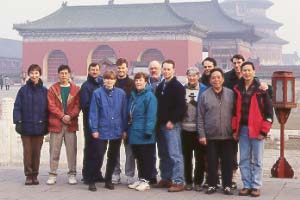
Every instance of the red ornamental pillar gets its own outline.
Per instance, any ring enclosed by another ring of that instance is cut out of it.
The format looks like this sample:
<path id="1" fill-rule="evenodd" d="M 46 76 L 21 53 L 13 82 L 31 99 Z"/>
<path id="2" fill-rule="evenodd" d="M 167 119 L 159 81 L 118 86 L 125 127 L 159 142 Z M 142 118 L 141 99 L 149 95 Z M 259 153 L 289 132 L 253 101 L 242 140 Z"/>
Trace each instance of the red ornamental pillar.
<path id="1" fill-rule="evenodd" d="M 290 112 L 292 108 L 296 107 L 295 98 L 295 78 L 292 72 L 280 71 L 275 71 L 272 76 L 272 84 L 274 93 L 273 98 L 273 104 L 277 118 L 280 124 L 280 157 L 273 166 L 271 170 L 272 176 L 278 178 L 291 178 L 294 176 L 294 172 L 292 168 L 284 156 L 284 126 L 289 116 Z"/>

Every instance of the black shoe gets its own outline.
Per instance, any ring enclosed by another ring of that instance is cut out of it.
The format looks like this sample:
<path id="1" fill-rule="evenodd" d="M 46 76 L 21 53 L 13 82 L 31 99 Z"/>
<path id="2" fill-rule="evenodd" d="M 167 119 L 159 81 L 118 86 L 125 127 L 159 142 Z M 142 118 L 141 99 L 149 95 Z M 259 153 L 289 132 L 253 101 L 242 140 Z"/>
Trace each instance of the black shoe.
<path id="1" fill-rule="evenodd" d="M 211 186 L 210 185 L 205 193 L 208 194 L 212 194 L 216 192 L 217 191 L 216 188 L 217 187 Z"/>
<path id="2" fill-rule="evenodd" d="M 151 178 L 149 182 L 150 186 L 151 185 L 157 184 L 157 178 Z"/>
<path id="3" fill-rule="evenodd" d="M 114 184 L 111 182 L 105 182 L 105 186 L 104 187 L 110 190 L 114 190 Z"/>
<path id="4" fill-rule="evenodd" d="M 104 179 L 102 175 L 101 175 L 97 177 L 95 181 L 97 182 L 101 182 L 99 183 L 104 182 Z"/>
<path id="5" fill-rule="evenodd" d="M 233 195 L 233 194 L 230 187 L 225 187 L 223 191 L 225 195 Z"/>
<path id="6" fill-rule="evenodd" d="M 88 189 L 89 190 L 93 192 L 97 191 L 97 189 L 95 183 L 90 183 Z"/>

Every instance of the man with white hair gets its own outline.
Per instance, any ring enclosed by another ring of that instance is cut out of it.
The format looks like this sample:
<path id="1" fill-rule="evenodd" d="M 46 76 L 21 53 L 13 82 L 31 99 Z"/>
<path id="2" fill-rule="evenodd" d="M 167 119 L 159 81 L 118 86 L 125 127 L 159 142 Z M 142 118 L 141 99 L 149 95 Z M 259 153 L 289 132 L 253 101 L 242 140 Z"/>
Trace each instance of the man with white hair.
<path id="1" fill-rule="evenodd" d="M 161 72 L 161 64 L 156 60 L 154 60 L 150 62 L 148 67 L 149 73 L 148 84 L 151 85 L 153 93 L 155 94 L 156 89 L 159 84 L 160 83 L 162 79 Z"/>

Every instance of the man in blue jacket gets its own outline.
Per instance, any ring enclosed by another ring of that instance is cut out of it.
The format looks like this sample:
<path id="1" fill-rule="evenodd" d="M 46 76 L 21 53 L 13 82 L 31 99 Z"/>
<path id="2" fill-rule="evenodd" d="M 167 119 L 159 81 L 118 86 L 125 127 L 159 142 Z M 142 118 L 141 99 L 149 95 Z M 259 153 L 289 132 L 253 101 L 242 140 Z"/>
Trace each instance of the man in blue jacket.
<path id="1" fill-rule="evenodd" d="M 103 81 L 101 76 L 100 75 L 100 64 L 96 63 L 91 63 L 88 68 L 88 72 L 87 81 L 84 82 L 81 87 L 80 92 L 80 104 L 83 114 L 83 121 L 84 137 L 85 141 L 84 146 L 83 165 L 82 172 L 83 180 L 85 183 L 86 169 L 86 161 L 89 145 L 90 147 L 91 138 L 92 140 L 91 132 L 88 121 L 88 117 L 90 108 L 90 103 L 93 92 L 96 89 L 103 85 Z M 97 182 L 98 181 L 103 181 L 103 177 L 99 168 L 99 174 L 95 177 Z"/>
<path id="2" fill-rule="evenodd" d="M 158 102 L 158 127 L 159 131 L 157 140 L 158 144 L 158 153 L 160 160 L 161 181 L 155 186 L 162 188 L 169 188 L 168 191 L 171 192 L 178 192 L 184 190 L 184 173 L 182 149 L 181 140 L 181 128 L 179 123 L 183 118 L 186 109 L 185 96 L 185 90 L 182 84 L 178 81 L 174 75 L 175 73 L 175 62 L 172 60 L 165 60 L 162 64 L 163 73 L 164 79 L 159 85 L 156 91 L 156 95 Z"/>

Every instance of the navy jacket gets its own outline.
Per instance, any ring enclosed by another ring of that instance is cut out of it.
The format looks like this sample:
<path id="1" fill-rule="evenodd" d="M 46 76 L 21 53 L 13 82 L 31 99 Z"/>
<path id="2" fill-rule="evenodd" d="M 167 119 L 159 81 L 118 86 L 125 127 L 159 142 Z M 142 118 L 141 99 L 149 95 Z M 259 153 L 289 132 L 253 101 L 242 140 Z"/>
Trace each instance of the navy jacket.
<path id="1" fill-rule="evenodd" d="M 34 85 L 31 80 L 28 80 L 24 86 L 22 86 L 18 92 L 14 105 L 13 114 L 13 122 L 16 124 L 21 125 L 22 129 L 18 134 L 32 136 L 39 135 L 43 135 L 47 134 L 48 109 L 47 106 L 47 88 L 43 87 L 43 83 L 40 78 L 38 85 Z"/>
<path id="2" fill-rule="evenodd" d="M 95 90 L 100 87 L 103 86 L 103 82 L 102 77 L 99 77 L 97 81 L 92 77 L 88 75 L 87 80 L 82 85 L 80 91 L 80 104 L 83 114 L 83 124 L 85 129 L 89 129 L 88 117 L 92 95 L 94 91 Z"/>
<path id="3" fill-rule="evenodd" d="M 185 93 L 185 89 L 181 83 L 175 78 L 177 77 L 173 77 L 172 79 L 165 84 L 165 80 L 162 81 L 158 86 L 156 91 L 156 95 L 158 103 L 158 110 L 157 114 L 158 118 L 158 124 L 161 124 L 165 125 L 168 121 L 170 121 L 174 124 L 181 121 L 183 118 L 186 111 Z"/>
<path id="4" fill-rule="evenodd" d="M 147 85 L 145 89 L 141 91 L 137 92 L 136 90 L 132 91 L 130 99 L 128 103 L 127 111 L 128 115 L 132 117 L 132 122 L 128 128 L 128 144 L 155 144 L 155 133 L 154 131 L 156 122 L 157 102 L 156 98 L 152 91 L 151 86 Z"/>
<path id="5" fill-rule="evenodd" d="M 100 87 L 94 91 L 92 97 L 90 107 L 89 118 L 89 122 L 92 133 L 99 131 L 99 139 L 103 140 L 107 140 L 120 139 L 127 126 L 127 116 L 126 112 L 127 106 L 127 100 L 125 92 L 121 89 L 115 87 L 110 91 L 104 87 Z"/>

